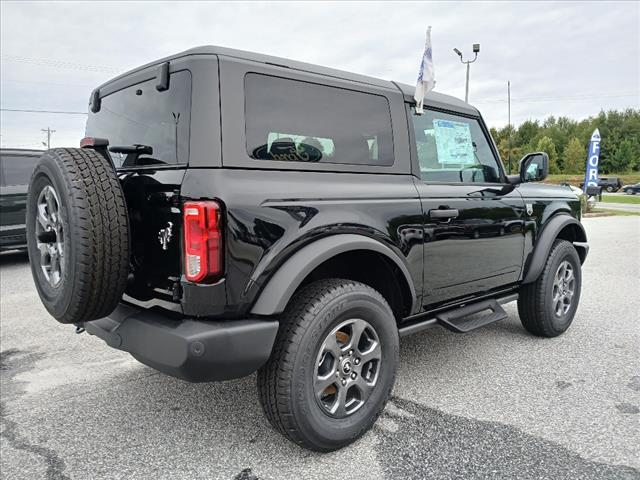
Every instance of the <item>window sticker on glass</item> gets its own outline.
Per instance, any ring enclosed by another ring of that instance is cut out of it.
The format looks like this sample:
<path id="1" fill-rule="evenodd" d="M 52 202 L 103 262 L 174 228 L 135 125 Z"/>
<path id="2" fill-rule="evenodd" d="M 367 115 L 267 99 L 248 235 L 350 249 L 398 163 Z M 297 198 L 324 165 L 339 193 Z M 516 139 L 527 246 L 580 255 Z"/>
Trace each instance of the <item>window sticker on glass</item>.
<path id="1" fill-rule="evenodd" d="M 434 119 L 433 122 L 439 164 L 471 165 L 475 164 L 474 149 L 469 123 L 450 121 L 451 120 Z"/>

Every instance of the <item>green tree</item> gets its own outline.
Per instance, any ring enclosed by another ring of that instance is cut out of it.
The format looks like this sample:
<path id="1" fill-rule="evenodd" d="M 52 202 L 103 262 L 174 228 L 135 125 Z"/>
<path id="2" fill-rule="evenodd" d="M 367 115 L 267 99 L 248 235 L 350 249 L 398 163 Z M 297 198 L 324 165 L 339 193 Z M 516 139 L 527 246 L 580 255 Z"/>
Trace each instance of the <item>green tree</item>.
<path id="1" fill-rule="evenodd" d="M 630 172 L 637 168 L 638 163 L 640 160 L 640 151 L 638 148 L 638 142 L 633 142 L 632 139 L 626 138 L 617 144 L 613 154 L 610 156 L 609 161 L 612 171 L 619 172 Z"/>
<path id="2" fill-rule="evenodd" d="M 518 162 L 522 156 L 521 153 L 520 148 L 514 146 L 512 141 L 511 149 L 509 146 L 509 138 L 503 138 L 498 145 L 498 150 L 503 164 L 507 170 L 508 173 L 517 173 L 518 167 Z M 509 164 L 509 157 L 511 160 L 511 172 L 508 172 Z"/>
<path id="3" fill-rule="evenodd" d="M 570 174 L 578 174 L 585 171 L 586 165 L 587 150 L 576 137 L 572 137 L 563 151 L 563 173 Z"/>
<path id="4" fill-rule="evenodd" d="M 523 147 L 532 143 L 532 141 L 540 131 L 540 127 L 538 121 L 528 120 L 521 124 L 513 138 L 514 144 L 520 147 Z"/>
<path id="5" fill-rule="evenodd" d="M 558 158 L 555 145 L 552 139 L 544 135 L 538 142 L 535 150 L 545 152 L 549 155 L 549 174 L 559 174 L 560 170 L 557 163 Z"/>
<path id="6" fill-rule="evenodd" d="M 522 154 L 538 150 L 542 147 L 551 157 L 553 171 L 572 172 L 576 170 L 583 171 L 586 160 L 586 149 L 593 131 L 598 127 L 602 140 L 600 146 L 600 171 L 604 174 L 640 171 L 640 109 L 628 109 L 617 111 L 600 111 L 597 115 L 580 120 L 574 120 L 567 117 L 557 117 L 551 116 L 543 120 L 527 120 L 518 127 L 491 128 L 491 133 L 500 152 L 502 160 L 506 162 L 510 151 L 513 160 L 514 154 L 518 159 Z M 575 138 L 583 151 L 579 164 L 576 163 L 578 149 Z M 507 141 L 511 132 L 511 148 Z M 554 145 L 555 153 L 550 149 L 550 143 Z"/>

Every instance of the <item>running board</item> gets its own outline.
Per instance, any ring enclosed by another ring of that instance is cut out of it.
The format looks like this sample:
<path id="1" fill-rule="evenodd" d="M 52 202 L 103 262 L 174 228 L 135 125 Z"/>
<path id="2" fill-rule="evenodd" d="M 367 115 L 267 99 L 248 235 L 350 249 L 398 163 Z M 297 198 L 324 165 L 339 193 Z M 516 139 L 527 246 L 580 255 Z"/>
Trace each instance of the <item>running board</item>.
<path id="1" fill-rule="evenodd" d="M 408 325 L 399 328 L 399 335 L 402 337 L 419 332 L 437 325 L 441 325 L 457 333 L 465 333 L 493 322 L 504 319 L 508 317 L 500 305 L 512 302 L 518 299 L 518 293 L 511 293 L 500 297 L 483 300 L 474 303 L 440 312 L 427 315 L 416 316 L 415 321 Z"/>
<path id="2" fill-rule="evenodd" d="M 479 302 L 460 308 L 443 312 L 436 315 L 437 322 L 449 330 L 458 333 L 466 333 L 494 322 L 508 318 L 508 316 L 504 310 L 495 299 L 494 299 Z"/>

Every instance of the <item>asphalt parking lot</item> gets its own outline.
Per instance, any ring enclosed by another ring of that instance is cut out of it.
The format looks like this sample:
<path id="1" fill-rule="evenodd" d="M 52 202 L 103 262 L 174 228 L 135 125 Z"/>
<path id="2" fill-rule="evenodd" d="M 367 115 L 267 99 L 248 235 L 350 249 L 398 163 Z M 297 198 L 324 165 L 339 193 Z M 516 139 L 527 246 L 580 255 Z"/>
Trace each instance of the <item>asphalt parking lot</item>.
<path id="1" fill-rule="evenodd" d="M 401 340 L 401 365 L 393 397 L 375 428 L 350 448 L 324 455 L 305 451 L 283 439 L 264 420 L 257 400 L 255 377 L 214 384 L 191 384 L 159 374 L 91 336 L 74 334 L 73 327 L 60 325 L 48 316 L 38 300 L 25 256 L 0 256 L 1 298 L 1 477 L 8 479 L 35 478 L 60 479 L 126 478 L 181 479 L 383 479 L 464 478 L 627 479 L 640 477 L 640 217 L 603 217 L 584 220 L 592 248 L 585 269 L 581 304 L 572 329 L 557 339 L 537 339 L 522 330 L 514 304 L 507 306 L 510 319 L 462 336 L 437 328 Z"/>

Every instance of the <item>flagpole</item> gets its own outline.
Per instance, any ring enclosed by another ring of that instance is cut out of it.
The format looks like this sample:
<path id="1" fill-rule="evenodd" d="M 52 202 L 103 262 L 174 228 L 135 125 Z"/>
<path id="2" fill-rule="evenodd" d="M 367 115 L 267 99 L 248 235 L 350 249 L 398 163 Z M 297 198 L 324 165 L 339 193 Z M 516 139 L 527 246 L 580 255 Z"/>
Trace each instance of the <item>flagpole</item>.
<path id="1" fill-rule="evenodd" d="M 509 174 L 513 173 L 512 172 L 511 153 L 511 142 L 512 136 L 510 109 L 510 81 L 508 81 L 508 156 Z"/>

